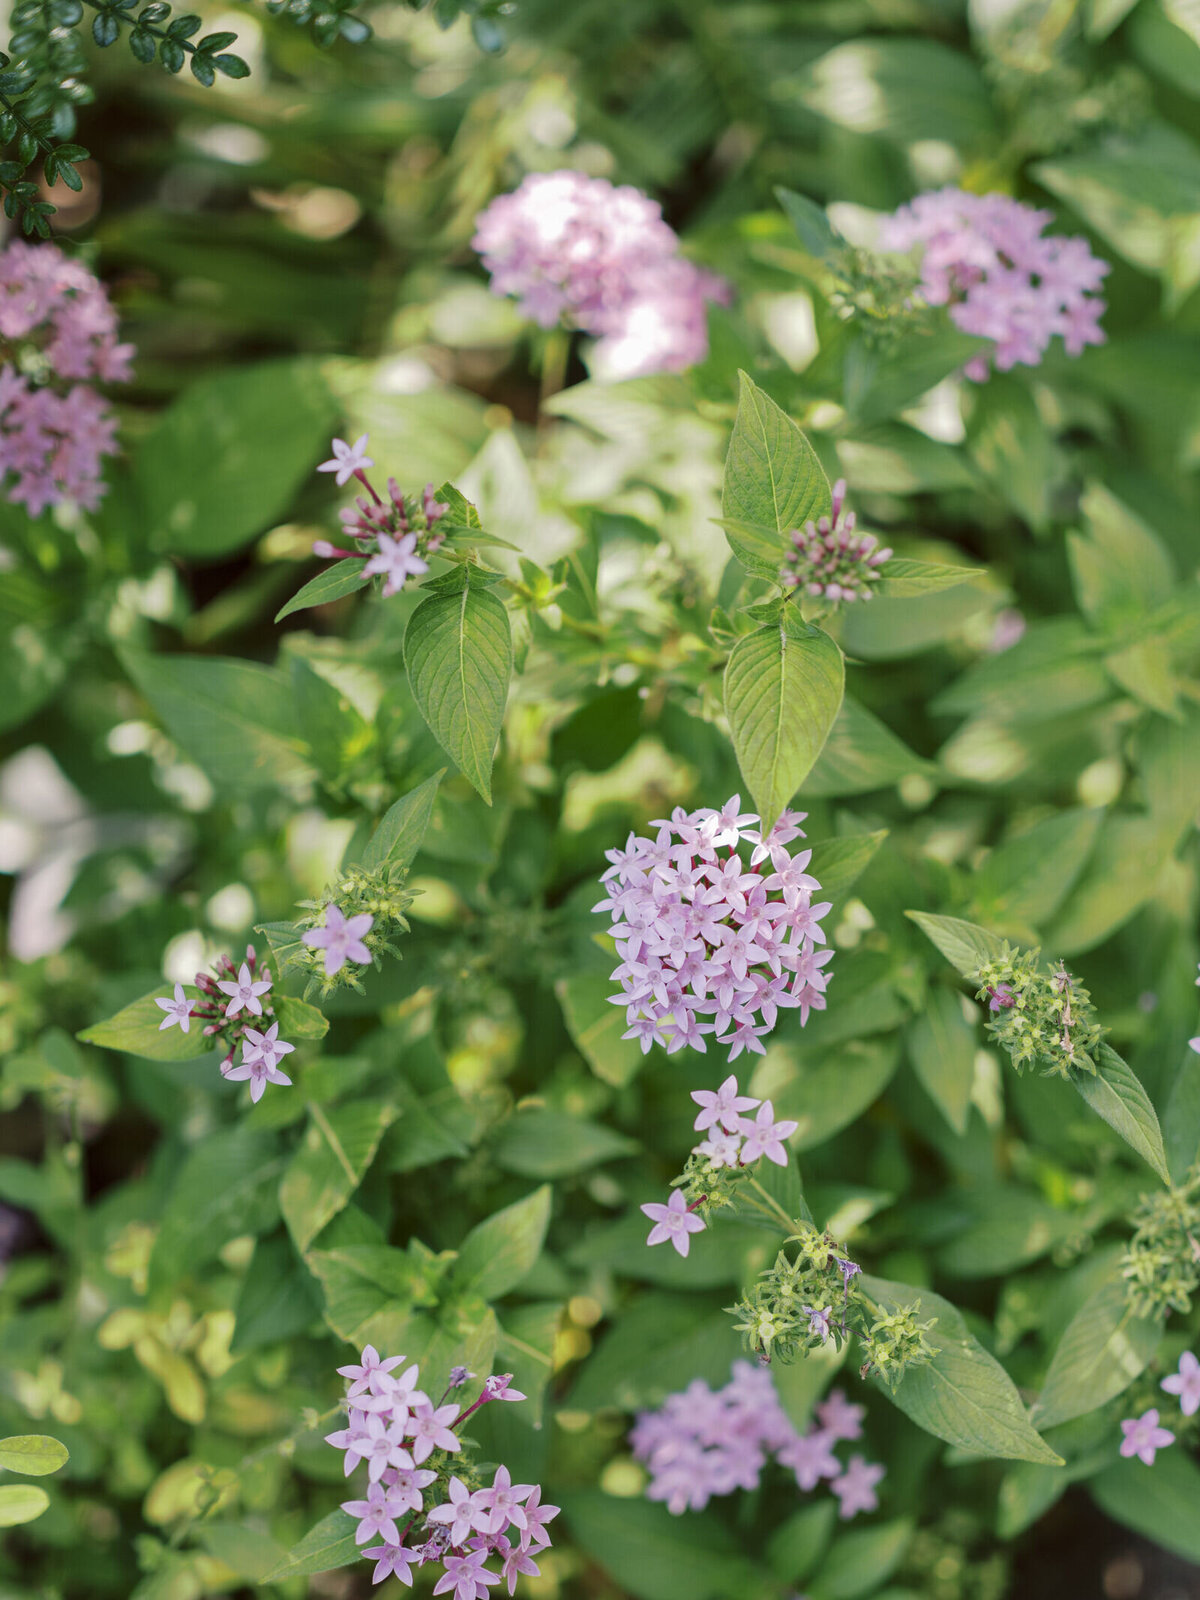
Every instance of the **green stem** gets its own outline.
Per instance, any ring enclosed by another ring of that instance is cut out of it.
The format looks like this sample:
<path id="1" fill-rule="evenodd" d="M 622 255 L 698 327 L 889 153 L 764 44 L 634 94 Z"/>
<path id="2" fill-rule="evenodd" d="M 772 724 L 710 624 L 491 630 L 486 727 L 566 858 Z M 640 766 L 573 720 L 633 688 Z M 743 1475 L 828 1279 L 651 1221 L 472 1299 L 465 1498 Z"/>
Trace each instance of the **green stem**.
<path id="1" fill-rule="evenodd" d="M 797 1225 L 794 1219 L 790 1218 L 782 1205 L 766 1192 L 757 1178 L 751 1178 L 749 1186 L 757 1191 L 766 1204 L 758 1208 L 774 1219 L 780 1219 L 789 1235 L 797 1231 Z"/>

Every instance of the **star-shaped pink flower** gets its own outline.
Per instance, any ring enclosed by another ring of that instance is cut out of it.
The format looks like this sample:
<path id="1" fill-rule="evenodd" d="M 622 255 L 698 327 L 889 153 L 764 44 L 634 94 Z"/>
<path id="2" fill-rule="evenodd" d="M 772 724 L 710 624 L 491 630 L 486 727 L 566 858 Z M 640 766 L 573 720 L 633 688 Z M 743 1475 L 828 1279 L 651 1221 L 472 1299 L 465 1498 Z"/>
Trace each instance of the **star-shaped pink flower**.
<path id="1" fill-rule="evenodd" d="M 363 434 L 352 445 L 341 439 L 333 439 L 332 444 L 333 457 L 317 467 L 318 472 L 336 472 L 336 484 L 343 487 L 349 479 L 376 464 L 365 453 L 369 435 Z"/>
<path id="2" fill-rule="evenodd" d="M 361 940 L 373 925 L 374 917 L 368 913 L 361 913 L 348 919 L 337 905 L 330 903 L 325 908 L 325 926 L 304 932 L 302 939 L 307 946 L 325 950 L 325 976 L 331 977 L 338 972 L 348 959 L 360 963 L 368 963 L 371 959 L 370 951 Z"/>
<path id="3" fill-rule="evenodd" d="M 680 1255 L 686 1258 L 690 1248 L 690 1235 L 704 1230 L 705 1222 L 689 1210 L 681 1189 L 676 1189 L 672 1193 L 667 1204 L 651 1203 L 643 1204 L 640 1208 L 655 1224 L 648 1235 L 647 1244 L 653 1246 L 669 1240 Z"/>

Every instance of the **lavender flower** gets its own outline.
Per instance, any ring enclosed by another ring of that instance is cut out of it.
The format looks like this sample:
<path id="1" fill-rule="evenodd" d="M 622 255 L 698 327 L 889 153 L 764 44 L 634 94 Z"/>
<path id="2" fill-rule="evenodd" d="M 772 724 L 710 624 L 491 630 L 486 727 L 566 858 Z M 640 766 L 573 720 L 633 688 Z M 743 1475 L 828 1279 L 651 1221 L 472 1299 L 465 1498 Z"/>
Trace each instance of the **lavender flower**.
<path id="1" fill-rule="evenodd" d="M 1145 1465 L 1153 1465 L 1156 1451 L 1174 1443 L 1175 1433 L 1159 1425 L 1159 1411 L 1155 1408 L 1148 1408 L 1140 1418 L 1122 1420 L 1120 1425 L 1124 1435 L 1120 1447 L 1120 1456 L 1125 1457 L 1137 1456 Z"/>
<path id="2" fill-rule="evenodd" d="M 811 520 L 790 535 L 793 547 L 781 569 L 779 581 L 785 588 L 800 589 L 812 596 L 820 596 L 836 603 L 871 599 L 873 586 L 878 583 L 882 575 L 879 569 L 893 556 L 890 548 L 880 548 L 875 535 L 855 532 L 856 513 L 842 514 L 847 486 L 844 479 L 838 479 L 833 488 L 830 514 L 824 515 L 815 523 Z"/>
<path id="3" fill-rule="evenodd" d="M 7 498 L 24 505 L 31 517 L 67 499 L 94 510 L 105 492 L 100 475 L 102 456 L 116 453 L 116 422 L 103 399 L 85 380 L 128 381 L 133 346 L 117 343 L 117 318 L 104 289 L 92 273 L 51 244 L 31 244 L 17 240 L 0 250 L 0 477 L 11 473 L 15 479 Z"/>
<path id="4" fill-rule="evenodd" d="M 511 1387 L 511 1373 L 489 1377 L 473 1405 L 434 1407 L 418 1389 L 419 1369 L 413 1364 L 397 1375 L 403 1356 L 382 1357 L 374 1347 L 366 1346 L 359 1361 L 338 1369 L 347 1380 L 347 1426 L 327 1436 L 327 1442 L 344 1452 L 346 1476 L 366 1461 L 370 1480 L 366 1498 L 344 1502 L 342 1508 L 359 1521 L 355 1542 L 362 1544 L 377 1536 L 384 1542 L 362 1552 L 376 1562 L 373 1583 L 394 1575 L 411 1587 L 411 1568 L 437 1562 L 444 1568 L 432 1592 L 474 1600 L 502 1581 L 512 1594 L 518 1574 L 538 1574 L 530 1555 L 551 1544 L 545 1525 L 559 1512 L 556 1506 L 542 1504 L 539 1486 L 513 1483 L 507 1467 L 499 1464 L 488 1487 L 472 1489 L 467 1481 L 478 1482 L 477 1471 L 454 1431 L 482 1406 L 494 1400 L 519 1401 L 525 1397 Z M 466 1368 L 452 1368 L 446 1392 L 468 1380 Z M 446 1498 L 427 1507 L 426 1493 L 436 1485 L 444 1485 Z M 485 1565 L 494 1554 L 502 1562 L 499 1574 Z M 466 1459 L 458 1471 L 450 1471 L 451 1455 Z"/>
<path id="5" fill-rule="evenodd" d="M 1043 237 L 1043 230 L 1054 216 L 997 193 L 978 195 L 948 188 L 920 195 L 885 221 L 882 238 L 883 249 L 901 251 L 922 245 L 920 292 L 929 305 L 949 304 L 951 318 L 961 330 L 992 340 L 993 352 L 973 358 L 964 370 L 969 378 L 985 381 L 992 363 L 1002 372 L 1017 364 L 1038 365 L 1054 336 L 1060 336 L 1069 355 L 1079 355 L 1086 345 L 1105 342 L 1098 324 L 1106 303 L 1095 294 L 1111 268 L 1093 255 L 1083 237 Z"/>
<path id="6" fill-rule="evenodd" d="M 780 1405 L 771 1374 L 742 1360 L 733 1364 L 730 1382 L 715 1393 L 703 1380 L 695 1380 L 684 1390 L 668 1397 L 659 1410 L 640 1412 L 628 1437 L 634 1456 L 650 1469 L 649 1499 L 664 1501 L 676 1516 L 688 1509 L 702 1511 L 712 1496 L 756 1488 L 770 1456 L 794 1473 L 799 1488 L 808 1493 L 822 1480 L 838 1480 L 846 1475 L 832 1448 L 837 1436 L 830 1429 L 814 1427 L 803 1435 L 795 1428 Z M 871 1468 L 877 1482 L 884 1468 Z"/>
<path id="7" fill-rule="evenodd" d="M 881 1464 L 868 1463 L 862 1455 L 853 1456 L 844 1472 L 832 1481 L 831 1488 L 840 1501 L 839 1516 L 843 1519 L 851 1518 L 860 1511 L 874 1511 L 878 1505 L 878 1498 L 875 1492 L 875 1486 L 886 1475 L 886 1468 Z"/>
<path id="8" fill-rule="evenodd" d="M 690 1234 L 705 1230 L 705 1222 L 689 1210 L 683 1192 L 676 1188 L 672 1193 L 667 1204 L 651 1203 L 643 1204 L 640 1208 L 655 1224 L 647 1238 L 647 1245 L 656 1245 L 669 1240 L 680 1255 L 686 1258 L 690 1248 Z"/>
<path id="9" fill-rule="evenodd" d="M 323 927 L 309 930 L 302 935 L 302 942 L 310 948 L 324 949 L 324 968 L 326 977 L 331 977 L 340 970 L 348 959 L 362 964 L 371 961 L 371 954 L 362 940 L 374 923 L 374 917 L 368 913 L 362 913 L 348 918 L 336 904 L 329 903 L 325 909 L 325 922 Z"/>
<path id="10" fill-rule="evenodd" d="M 836 1440 L 854 1441 L 862 1436 L 862 1419 L 865 1414 L 865 1407 L 849 1402 L 843 1390 L 839 1388 L 831 1391 L 826 1398 L 815 1407 L 815 1413 L 823 1430 Z"/>
<path id="11" fill-rule="evenodd" d="M 477 218 L 474 245 L 490 275 L 494 294 L 517 296 L 522 313 L 546 329 L 561 323 L 601 337 L 596 352 L 598 366 L 611 378 L 680 370 L 704 358 L 708 345 L 705 306 L 709 300 L 728 300 L 728 285 L 678 255 L 679 239 L 662 217 L 660 206 L 636 189 L 568 170 L 528 175 L 513 193 L 497 197 Z"/>
<path id="12" fill-rule="evenodd" d="M 177 981 L 174 986 L 174 999 L 157 998 L 155 1002 L 166 1014 L 159 1026 L 159 1032 L 177 1024 L 185 1034 L 189 1032 L 192 1002 L 186 997 L 182 984 Z"/>
<path id="13" fill-rule="evenodd" d="M 1191 1351 L 1184 1351 L 1180 1358 L 1177 1372 L 1162 1380 L 1161 1386 L 1163 1390 L 1178 1397 L 1181 1413 L 1186 1417 L 1193 1416 L 1200 1407 L 1200 1361 Z"/>
<path id="14" fill-rule="evenodd" d="M 706 808 L 688 814 L 681 809 L 651 825 L 659 831 L 653 840 L 630 834 L 624 848 L 606 852 L 611 864 L 602 877 L 609 895 L 592 909 L 610 914 L 620 963 L 611 974 L 623 990 L 611 1002 L 626 1007 L 627 1037 L 638 1037 L 645 1053 L 656 1040 L 672 1050 L 684 1041 L 703 1052 L 708 1032 L 730 1048 L 730 1060 L 743 1048 L 764 1054 L 759 1035 L 771 1029 L 779 1008 L 798 1008 L 804 1023 L 810 1009 L 824 1009 L 828 976 L 821 970 L 831 955 L 815 948 L 825 942 L 819 924 L 831 904 L 810 902 L 820 883 L 805 872 L 811 852 L 790 856 L 785 841 L 796 835 L 801 814 L 785 812 L 765 837 L 747 825 L 758 820 L 753 814 L 739 815 L 740 797 L 734 796 L 721 813 Z M 748 871 L 735 850 L 743 838 L 754 845 L 758 860 Z M 774 872 L 762 872 L 768 857 Z"/>
<path id="15" fill-rule="evenodd" d="M 355 477 L 366 492 L 356 496 L 353 508 L 343 508 L 339 513 L 343 537 L 354 541 L 355 548 L 343 548 L 323 539 L 314 542 L 313 553 L 323 558 L 364 560 L 364 576 L 383 575 L 383 595 L 387 598 L 401 591 L 409 578 L 429 571 L 428 557 L 439 551 L 446 536 L 437 526 L 451 508 L 435 498 L 432 484 L 427 484 L 420 498 L 404 496 L 394 478 L 388 478 L 386 498 L 377 491 L 366 474 L 375 461 L 365 454 L 369 436 L 363 434 L 352 445 L 341 439 L 332 440 L 333 457 L 316 468 L 321 472 L 334 472 L 339 488 Z"/>
<path id="16" fill-rule="evenodd" d="M 194 982 L 201 995 L 194 1003 L 187 1000 L 181 983 L 174 984 L 174 999 L 156 998 L 156 1003 L 166 1014 L 159 1031 L 178 1022 L 183 1032 L 188 1033 L 192 1017 L 202 1021 L 204 1035 L 227 1047 L 220 1071 L 229 1081 L 250 1081 L 252 1101 L 259 1101 L 268 1083 L 290 1086 L 292 1080 L 278 1068 L 278 1061 L 296 1047 L 278 1038 L 278 1025 L 268 996 L 273 986 L 269 968 L 259 967 L 254 947 L 249 945 L 239 968 L 228 955 L 221 956 L 214 966 L 214 975 L 198 972 Z M 242 1009 L 270 1024 L 263 1030 L 250 1029 L 246 1016 L 238 1017 Z M 242 1061 L 235 1067 L 234 1059 L 240 1045 L 243 1051 Z"/>
<path id="17" fill-rule="evenodd" d="M 337 486 L 342 487 L 353 477 L 358 476 L 374 465 L 374 460 L 365 454 L 369 435 L 363 434 L 352 445 L 343 440 L 335 438 L 332 442 L 333 458 L 317 466 L 318 471 L 335 473 Z"/>

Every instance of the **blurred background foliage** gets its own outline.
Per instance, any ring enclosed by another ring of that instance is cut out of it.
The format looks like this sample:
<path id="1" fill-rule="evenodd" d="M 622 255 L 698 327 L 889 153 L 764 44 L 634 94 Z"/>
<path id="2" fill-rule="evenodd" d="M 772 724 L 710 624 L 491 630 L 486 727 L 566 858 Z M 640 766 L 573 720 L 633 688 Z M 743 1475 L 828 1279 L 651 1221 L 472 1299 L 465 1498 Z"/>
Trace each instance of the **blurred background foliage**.
<path id="1" fill-rule="evenodd" d="M 754 1084 L 791 1117 L 812 1209 L 880 1274 L 945 1291 L 1030 1395 L 1073 1315 L 1111 1276 L 1146 1169 L 1059 1086 L 1006 1073 L 907 908 L 958 914 L 1072 960 L 1158 1106 L 1177 1177 L 1195 1154 L 1200 1116 L 1185 1041 L 1195 1022 L 1200 309 L 1200 20 L 1186 0 L 519 0 L 466 15 L 368 3 L 371 41 L 329 48 L 256 8 L 203 6 L 205 30 L 234 30 L 251 76 L 204 87 L 94 51 L 80 194 L 57 188 L 55 228 L 102 272 L 140 355 L 119 403 L 127 449 L 99 514 L 35 521 L 0 507 L 0 845 L 8 928 L 0 995 L 0 1195 L 10 1261 L 0 1287 L 0 1432 L 52 1431 L 71 1447 L 46 1513 L 4 1546 L 0 1594 L 152 1600 L 249 1593 L 340 1496 L 340 1465 L 313 1419 L 336 1401 L 332 1370 L 364 1320 L 336 1272 L 339 1249 L 412 1240 L 409 1288 L 369 1313 L 437 1359 L 485 1329 L 536 1403 L 479 1423 L 484 1443 L 566 1508 L 533 1595 L 692 1600 L 811 1593 L 957 1599 L 1096 1592 L 1101 1564 L 1126 1547 L 1093 1504 L 1182 1559 L 1200 1560 L 1200 1472 L 1180 1449 L 1149 1470 L 1117 1459 L 1110 1412 L 1051 1429 L 1067 1469 L 969 1461 L 871 1398 L 870 1450 L 888 1464 L 882 1542 L 832 1532 L 782 1481 L 679 1521 L 649 1503 L 622 1440 L 631 1411 L 700 1376 L 721 1383 L 737 1350 L 723 1307 L 768 1246 L 752 1233 L 707 1236 L 687 1263 L 643 1248 L 638 1202 L 656 1196 L 690 1143 L 687 1091 L 721 1077 L 715 1058 L 649 1056 L 621 1041 L 588 913 L 605 850 L 673 805 L 720 805 L 739 781 L 718 712 L 709 640 L 753 597 L 713 523 L 740 365 L 797 418 L 864 518 L 903 554 L 981 568 L 973 581 L 921 600 L 881 599 L 844 619 L 851 701 L 804 793 L 810 837 L 888 835 L 836 906 L 830 1010 L 803 1033 L 783 1022 Z M 332 432 L 370 432 L 372 455 L 408 487 L 453 478 L 523 556 L 522 652 L 489 808 L 451 776 L 413 873 L 419 896 L 403 963 L 334 1007 L 325 1051 L 248 1116 L 214 1071 L 80 1047 L 72 1035 L 162 980 L 181 978 L 321 886 L 390 800 L 445 765 L 406 690 L 399 649 L 412 598 L 346 601 L 272 625 L 338 504 L 314 470 Z M 816 199 L 850 240 L 870 244 L 877 214 L 944 182 L 1046 204 L 1110 263 L 1106 346 L 964 386 L 964 340 L 946 326 L 899 346 L 870 340 L 775 202 L 778 184 Z M 526 173 L 565 165 L 648 189 L 695 256 L 735 284 L 733 306 L 712 311 L 710 358 L 689 375 L 602 385 L 577 341 L 559 389 L 545 339 L 488 292 L 469 245 L 475 213 Z M 444 1292 L 436 1254 L 544 1181 L 554 1187 L 546 1248 L 495 1304 Z M 311 1100 L 356 1140 L 355 1176 L 309 1217 L 279 1201 Z M 366 1567 L 261 1587 L 286 1597 L 367 1593 Z M 778 1377 L 798 1422 L 830 1375 L 812 1363 Z M 1139 1589 L 1196 1581 L 1141 1546 Z"/>

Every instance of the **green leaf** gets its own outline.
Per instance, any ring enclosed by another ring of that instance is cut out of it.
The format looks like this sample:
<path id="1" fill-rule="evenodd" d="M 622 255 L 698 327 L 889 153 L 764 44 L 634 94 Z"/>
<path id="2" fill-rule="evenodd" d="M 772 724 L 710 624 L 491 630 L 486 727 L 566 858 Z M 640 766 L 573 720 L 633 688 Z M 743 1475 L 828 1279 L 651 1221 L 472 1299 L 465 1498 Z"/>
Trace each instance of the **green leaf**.
<path id="1" fill-rule="evenodd" d="M 1200 1563 L 1200 1529 L 1195 1510 L 1200 1501 L 1200 1469 L 1184 1448 L 1168 1449 L 1157 1456 L 1152 1470 L 1136 1459 L 1118 1460 L 1090 1480 L 1089 1487 L 1098 1505 L 1112 1518 L 1189 1562 Z"/>
<path id="2" fill-rule="evenodd" d="M 0 1485 L 0 1527 L 9 1527 L 24 1524 L 34 1520 L 46 1510 L 50 1503 L 48 1494 L 42 1488 L 31 1485 Z"/>
<path id="3" fill-rule="evenodd" d="M 462 1244 L 452 1274 L 452 1285 L 456 1292 L 475 1294 L 486 1300 L 496 1299 L 518 1285 L 531 1269 L 541 1250 L 550 1216 L 551 1188 L 544 1184 L 527 1197 L 499 1211 L 472 1229 Z"/>
<path id="4" fill-rule="evenodd" d="M 872 1593 L 895 1571 L 911 1541 L 914 1525 L 907 1517 L 838 1535 L 826 1556 L 814 1584 L 823 1600 L 857 1600 L 861 1596 Z"/>
<path id="5" fill-rule="evenodd" d="M 1157 1114 L 1139 1078 L 1122 1058 L 1106 1043 L 1101 1043 L 1094 1055 L 1097 1073 L 1073 1072 L 1071 1080 L 1082 1097 L 1152 1168 L 1169 1185 L 1170 1177 Z"/>
<path id="6" fill-rule="evenodd" d="M 268 1240 L 258 1239 L 251 1264 L 244 1277 L 235 1307 L 235 1330 L 229 1347 L 234 1354 L 290 1339 L 304 1333 L 312 1323 L 319 1320 L 321 1312 L 318 1292 L 312 1276 L 299 1259 L 290 1239 L 281 1234 Z"/>
<path id="7" fill-rule="evenodd" d="M 364 574 L 364 562 L 356 558 L 345 558 L 328 567 L 308 582 L 279 610 L 274 619 L 276 624 L 295 612 L 332 602 L 368 585 L 370 581 Z"/>
<path id="8" fill-rule="evenodd" d="M 599 1490 L 585 1489 L 559 1493 L 565 1520 L 574 1539 L 610 1576 L 619 1590 L 640 1600 L 729 1600 L 729 1596 L 753 1596 L 763 1591 L 765 1575 L 739 1554 L 732 1537 L 714 1517 L 673 1518 L 664 1506 L 641 1499 L 616 1498 Z"/>
<path id="9" fill-rule="evenodd" d="M 846 894 L 869 864 L 888 835 L 888 830 L 881 829 L 870 833 L 848 835 L 816 842 L 812 847 L 812 857 L 809 870 L 821 883 L 821 897 L 836 899 Z"/>
<path id="10" fill-rule="evenodd" d="M 724 680 L 724 705 L 739 766 L 766 829 L 798 791 L 821 751 L 842 702 L 845 666 L 838 646 L 819 628 L 806 624 L 791 607 L 776 625 L 763 627 L 736 641 L 727 664 Z"/>
<path id="11" fill-rule="evenodd" d="M 796 1120 L 799 1126 L 789 1143 L 799 1151 L 821 1144 L 872 1105 L 891 1081 L 900 1057 L 894 1038 L 851 1038 L 841 1048 L 814 1062 L 796 1024 L 792 1024 L 794 1037 L 780 1036 L 768 1046 L 768 1057 L 777 1067 L 790 1060 L 793 1070 L 789 1076 L 773 1080 L 772 1096 L 778 1115 Z M 895 1017 L 885 1013 L 881 1020 L 888 1026 L 894 1025 Z"/>
<path id="12" fill-rule="evenodd" d="M 847 694 L 805 786 L 806 795 L 813 798 L 853 795 L 893 786 L 909 775 L 934 772 L 932 765 L 907 748 L 880 719 Z"/>
<path id="13" fill-rule="evenodd" d="M 794 229 L 805 251 L 816 259 L 824 259 L 842 242 L 839 235 L 830 222 L 824 208 L 808 198 L 784 187 L 776 187 L 776 197 Z"/>
<path id="14" fill-rule="evenodd" d="M 758 539 L 744 544 L 736 531 L 726 531 L 735 556 L 748 571 L 774 581 L 790 544 L 788 534 L 831 509 L 831 490 L 818 458 L 796 423 L 743 372 L 739 374 L 739 403 L 724 469 L 722 515 L 734 525 L 743 524 L 766 531 L 765 537 L 775 554 L 768 558 Z"/>
<path id="15" fill-rule="evenodd" d="M 541 1426 L 545 1392 L 553 1371 L 553 1352 L 562 1320 L 563 1306 L 559 1301 L 539 1301 L 505 1311 L 503 1324 L 498 1327 L 497 1363 L 514 1375 L 513 1387 L 527 1396 L 527 1402 L 516 1411 L 515 1419 L 536 1428 Z"/>
<path id="16" fill-rule="evenodd" d="M 1050 815 L 1024 832 L 1006 839 L 992 851 L 976 874 L 973 887 L 973 908 L 981 921 L 989 924 L 1037 930 L 1054 915 L 1091 857 L 1104 816 L 1102 810 L 1077 808 Z"/>
<path id="17" fill-rule="evenodd" d="M 274 1583 L 325 1572 L 350 1565 L 361 1558 L 361 1548 L 355 1541 L 358 1522 L 347 1513 L 337 1509 L 324 1518 L 289 1552 L 285 1560 L 260 1580 L 265 1583 Z"/>
<path id="18" fill-rule="evenodd" d="M 877 595 L 895 598 L 908 598 L 949 588 L 985 575 L 984 569 L 967 568 L 893 557 L 880 568 L 881 577 L 876 589 Z"/>
<path id="19" fill-rule="evenodd" d="M 418 851 L 431 819 L 438 788 L 445 769 L 441 769 L 419 786 L 396 801 L 384 815 L 363 852 L 360 864 L 368 871 L 375 871 L 386 865 L 396 871 L 408 868 Z"/>
<path id="20" fill-rule="evenodd" d="M 303 944 L 303 933 L 307 930 L 297 923 L 287 922 L 274 922 L 255 926 L 255 931 L 267 939 L 274 963 L 274 970 L 280 975 L 291 964 L 303 960 L 309 948 Z"/>
<path id="21" fill-rule="evenodd" d="M 851 422 L 861 427 L 892 419 L 945 378 L 960 370 L 973 356 L 988 348 L 987 341 L 947 327 L 884 347 L 871 346 L 861 336 L 847 346 L 844 376 L 844 403 Z"/>
<path id="22" fill-rule="evenodd" d="M 1033 1413 L 1040 1428 L 1047 1428 L 1095 1410 L 1124 1391 L 1141 1373 L 1153 1357 L 1161 1336 L 1161 1326 L 1157 1319 L 1135 1316 L 1128 1304 L 1127 1285 L 1117 1272 L 1089 1296 L 1067 1327 L 1055 1351 Z"/>
<path id="23" fill-rule="evenodd" d="M 240 1126 L 208 1133 L 201 1144 L 189 1153 L 175 1177 L 162 1215 L 149 1266 L 150 1293 L 176 1282 L 211 1259 L 233 1236 L 264 1233 L 278 1220 L 277 1179 L 282 1166 L 274 1136 Z"/>
<path id="24" fill-rule="evenodd" d="M 187 1035 L 174 1023 L 168 1030 L 160 1027 L 166 1013 L 155 1004 L 156 998 L 171 998 L 174 987 L 164 981 L 157 990 L 128 1005 L 112 1017 L 80 1031 L 76 1036 L 80 1041 L 154 1060 L 175 1062 L 195 1059 L 211 1053 L 214 1048 L 211 1039 L 204 1038 L 201 1022 L 191 1018 Z M 200 1000 L 199 991 L 186 984 L 183 989 L 190 1000 Z"/>
<path id="25" fill-rule="evenodd" d="M 572 1040 L 598 1077 L 615 1087 L 622 1087 L 632 1081 L 642 1067 L 645 1057 L 637 1041 L 622 1039 L 626 1026 L 623 1009 L 608 1003 L 615 988 L 611 980 L 603 976 L 584 973 L 558 980 L 555 987 Z"/>
<path id="26" fill-rule="evenodd" d="M 200 379 L 186 389 L 143 440 L 135 457 L 135 478 L 142 497 L 153 547 L 169 552 L 212 557 L 233 551 L 282 517 L 300 484 L 316 470 L 336 421 L 336 407 L 316 365 L 304 359 L 231 370 Z"/>
<path id="27" fill-rule="evenodd" d="M 506 609 L 495 595 L 469 587 L 457 595 L 433 596 L 422 601 L 410 618 L 405 636 L 405 656 L 413 697 L 431 731 L 487 803 L 491 804 L 491 774 L 495 745 L 501 729 L 513 663 L 511 631 Z"/>
<path id="28" fill-rule="evenodd" d="M 975 1031 L 964 1019 L 960 994 L 943 986 L 934 985 L 929 989 L 923 1010 L 910 1027 L 907 1038 L 908 1051 L 917 1077 L 955 1132 L 961 1136 L 966 1133 L 977 1045 Z"/>
<path id="29" fill-rule="evenodd" d="M 891 1399 L 898 1408 L 929 1433 L 974 1454 L 997 1458 L 1061 1464 L 1061 1459 L 1031 1425 L 1014 1384 L 1001 1365 L 972 1337 L 960 1312 L 951 1303 L 929 1291 L 864 1275 L 860 1281 L 867 1295 L 888 1312 L 916 1302 L 919 1320 L 937 1319 L 928 1336 L 939 1353 L 926 1365 L 908 1370 Z"/>
<path id="30" fill-rule="evenodd" d="M 962 919 L 908 910 L 905 915 L 914 921 L 962 976 L 969 977 L 981 967 L 999 958 L 1005 942 L 983 928 Z"/>
<path id="31" fill-rule="evenodd" d="M 311 770 L 307 749 L 299 734 L 291 692 L 281 674 L 251 662 L 210 657 L 149 655 L 127 648 L 121 652 L 122 663 L 173 739 L 218 785 L 233 789 L 250 789 L 310 777 Z"/>
<path id="32" fill-rule="evenodd" d="M 377 1151 L 384 1132 L 396 1115 L 392 1104 L 370 1099 L 342 1106 L 326 1114 L 317 1104 L 310 1104 L 311 1121 L 302 1147 L 294 1154 L 279 1188 L 280 1207 L 297 1249 L 303 1253 L 321 1230 L 342 1210 L 363 1178 Z"/>
<path id="33" fill-rule="evenodd" d="M 599 1123 L 552 1110 L 532 1109 L 517 1112 L 501 1126 L 494 1145 L 495 1160 L 501 1168 L 531 1178 L 554 1179 L 580 1172 L 638 1150 L 636 1142 Z"/>
<path id="34" fill-rule="evenodd" d="M 301 999 L 273 992 L 271 997 L 275 1014 L 282 1036 L 286 1039 L 314 1040 L 322 1038 L 328 1033 L 329 1021 L 318 1008 Z"/>
<path id="35" fill-rule="evenodd" d="M 43 1476 L 57 1471 L 69 1460 L 69 1451 L 58 1439 L 43 1435 L 23 1435 L 0 1439 L 0 1469 L 32 1476 Z"/>
<path id="36" fill-rule="evenodd" d="M 993 1277 L 1006 1275 L 1081 1233 L 1082 1220 L 1078 1211 L 1058 1208 L 1040 1196 L 1015 1187 L 987 1185 L 964 1195 L 964 1203 L 977 1218 L 938 1252 L 937 1263 L 940 1269 L 959 1278 Z"/>
<path id="37" fill-rule="evenodd" d="M 783 1583 L 798 1585 L 811 1575 L 828 1544 L 835 1516 L 835 1507 L 830 1497 L 797 1510 L 771 1534 L 766 1547 L 766 1555 L 772 1570 Z"/>

